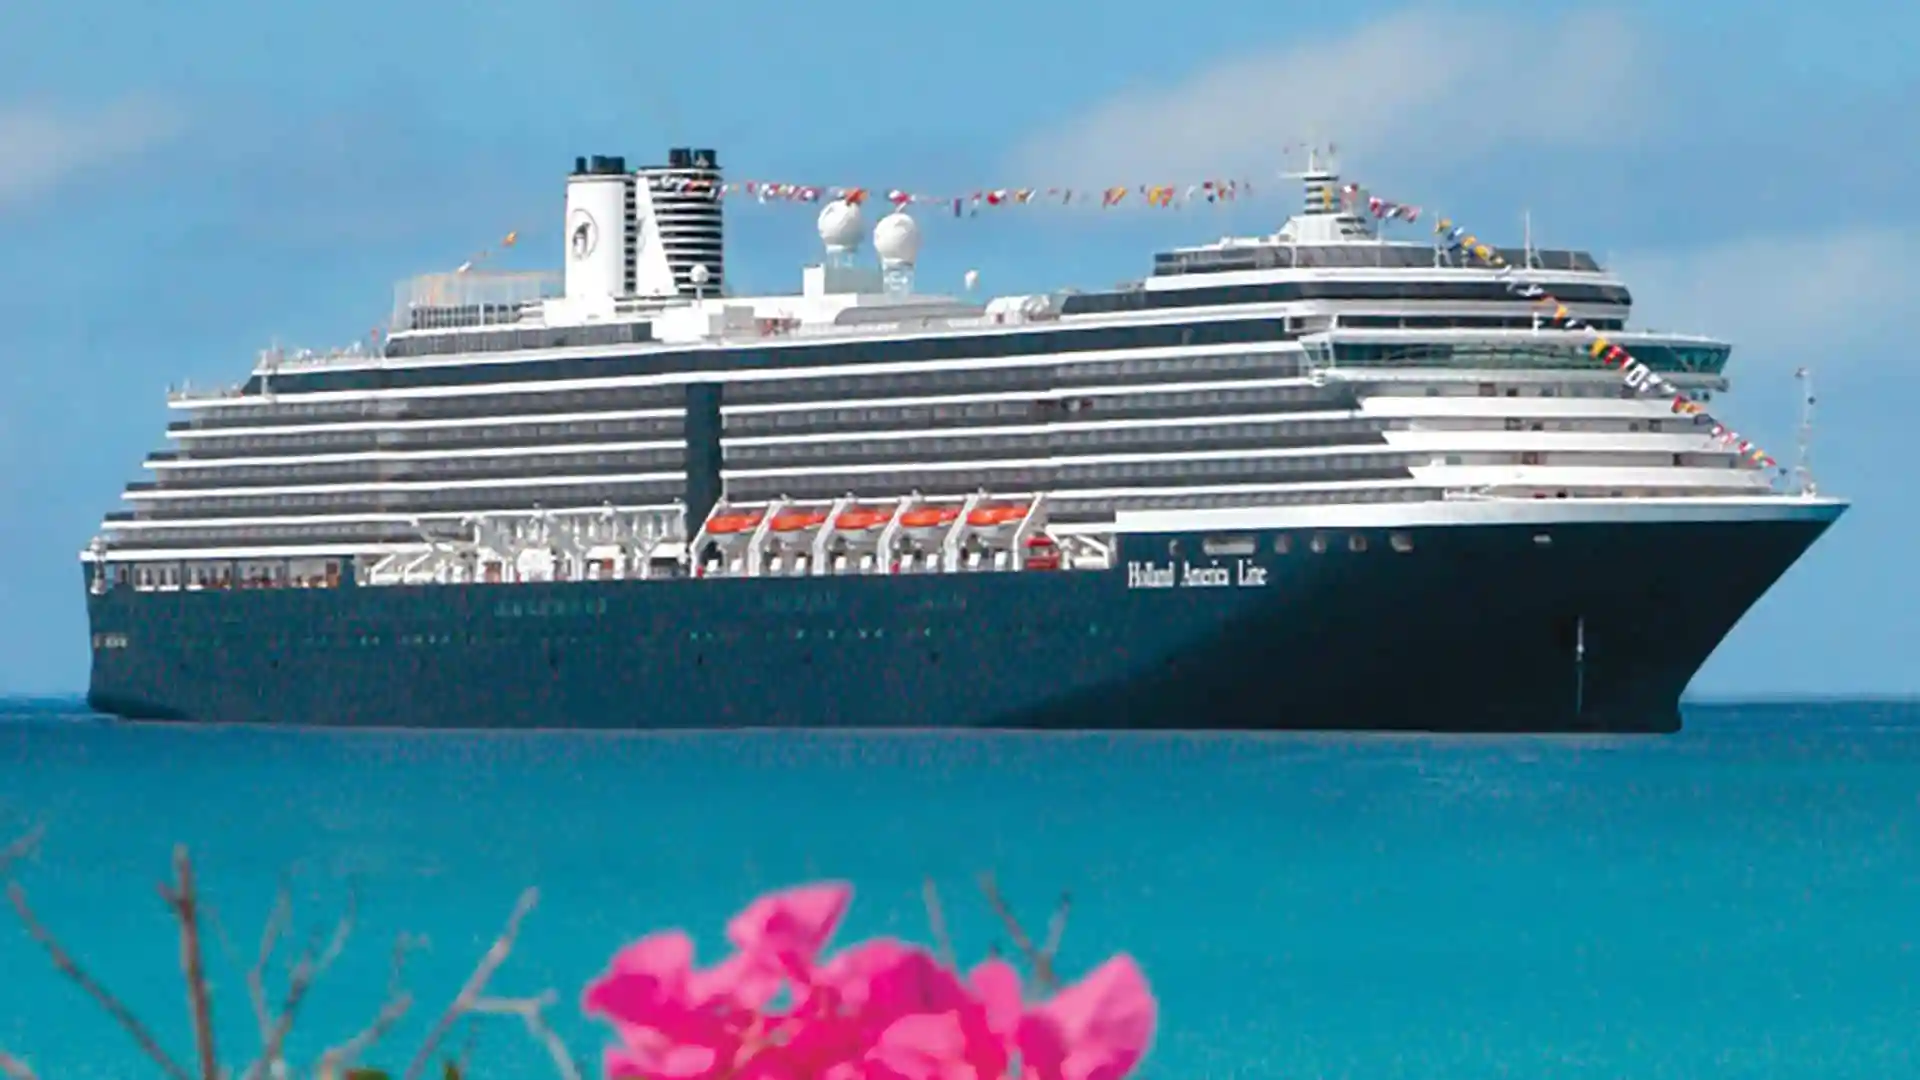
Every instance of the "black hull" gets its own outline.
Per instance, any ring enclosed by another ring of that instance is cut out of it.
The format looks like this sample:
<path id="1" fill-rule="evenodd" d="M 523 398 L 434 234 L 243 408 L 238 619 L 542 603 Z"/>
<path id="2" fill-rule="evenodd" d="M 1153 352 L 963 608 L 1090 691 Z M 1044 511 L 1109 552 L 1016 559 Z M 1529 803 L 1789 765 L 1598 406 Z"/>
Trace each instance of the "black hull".
<path id="1" fill-rule="evenodd" d="M 1779 505 L 1746 516 L 1623 509 L 1610 520 L 1549 519 L 1568 504 L 1521 508 L 1533 520 L 1325 528 L 1325 552 L 1312 551 L 1313 529 L 1286 529 L 1291 551 L 1275 552 L 1275 529 L 1129 536 L 1113 571 L 179 592 L 110 591 L 88 597 L 95 649 L 88 703 L 99 712 L 140 720 L 425 728 L 923 728 L 1347 730 L 1458 732 L 1671 732 L 1680 728 L 1678 702 L 1690 680 L 1740 618 L 1839 516 L 1839 504 L 1768 500 Z M 1128 562 L 1177 563 L 1173 541 L 1189 563 L 1226 572 L 1218 587 L 1130 587 Z M 1257 537 L 1258 553 L 1245 560 L 1201 555 L 1206 536 Z"/>

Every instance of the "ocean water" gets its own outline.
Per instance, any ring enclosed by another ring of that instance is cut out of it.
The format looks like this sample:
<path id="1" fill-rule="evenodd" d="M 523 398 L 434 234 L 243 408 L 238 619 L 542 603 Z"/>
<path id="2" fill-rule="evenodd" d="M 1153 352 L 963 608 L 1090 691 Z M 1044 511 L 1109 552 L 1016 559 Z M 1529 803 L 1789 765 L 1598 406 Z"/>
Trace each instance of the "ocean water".
<path id="1" fill-rule="evenodd" d="M 1685 734 L 1655 739 L 959 735 L 406 735 L 109 726 L 66 702 L 0 704 L 0 842 L 33 824 L 46 827 L 40 853 L 14 870 L 44 922 L 184 1060 L 192 1047 L 173 928 L 155 890 L 177 841 L 192 849 L 218 930 L 210 947 L 222 1056 L 242 1063 L 258 1047 L 244 986 L 277 883 L 289 883 L 300 944 L 329 929 L 351 887 L 359 899 L 355 938 L 303 1011 L 291 1046 L 303 1058 L 360 1030 L 382 1003 L 394 935 L 424 932 L 431 946 L 410 956 L 406 975 L 421 1004 L 373 1059 L 397 1070 L 497 932 L 522 887 L 539 886 L 542 898 L 494 985 L 501 995 L 557 990 L 553 1022 L 594 1075 L 605 1032 L 578 1013 L 579 990 L 619 945 L 656 927 L 686 926 L 713 957 L 724 919 L 761 889 L 823 877 L 849 879 L 859 890 L 841 941 L 882 933 L 926 939 L 921 879 L 937 880 L 963 957 L 1007 944 L 972 883 L 989 869 L 1031 925 L 1065 888 L 1075 903 L 1060 962 L 1071 973 L 1123 949 L 1141 960 L 1164 1010 L 1145 1076 L 1334 1078 L 1633 1077 L 1885 1078 L 1920 1074 L 1920 706 L 1913 704 L 1784 704 L 1694 709 Z M 133 1044 L 0 912 L 0 1046 L 37 1064 L 44 1079 L 154 1075 Z M 495 1018 L 455 1037 L 479 1077 L 552 1076 L 515 1021 Z"/>

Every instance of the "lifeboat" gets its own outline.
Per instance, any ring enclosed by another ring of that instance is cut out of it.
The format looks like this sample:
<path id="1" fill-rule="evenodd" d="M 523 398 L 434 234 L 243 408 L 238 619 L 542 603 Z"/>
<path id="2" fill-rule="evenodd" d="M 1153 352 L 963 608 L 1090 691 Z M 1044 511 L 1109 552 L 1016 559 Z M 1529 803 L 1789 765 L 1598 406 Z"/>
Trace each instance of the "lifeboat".
<path id="1" fill-rule="evenodd" d="M 869 508 L 851 508 L 841 513 L 835 522 L 835 527 L 841 531 L 856 532 L 881 528 L 892 518 L 891 510 L 877 510 Z"/>
<path id="2" fill-rule="evenodd" d="M 968 525 L 984 528 L 1002 526 L 1017 523 L 1027 515 L 1026 506 L 1004 504 L 977 508 L 968 515 Z"/>
<path id="3" fill-rule="evenodd" d="M 827 515 L 823 512 L 814 510 L 784 512 L 776 516 L 771 523 L 770 530 L 776 533 L 787 533 L 812 528 L 822 524 L 826 521 Z"/>
<path id="4" fill-rule="evenodd" d="M 951 507 L 925 507 L 908 512 L 900 517 L 903 528 L 921 530 L 929 529 L 950 523 L 958 517 L 958 510 Z"/>
<path id="5" fill-rule="evenodd" d="M 707 527 L 708 535 L 731 535 L 750 531 L 757 528 L 763 517 L 761 513 L 722 514 L 709 521 Z"/>

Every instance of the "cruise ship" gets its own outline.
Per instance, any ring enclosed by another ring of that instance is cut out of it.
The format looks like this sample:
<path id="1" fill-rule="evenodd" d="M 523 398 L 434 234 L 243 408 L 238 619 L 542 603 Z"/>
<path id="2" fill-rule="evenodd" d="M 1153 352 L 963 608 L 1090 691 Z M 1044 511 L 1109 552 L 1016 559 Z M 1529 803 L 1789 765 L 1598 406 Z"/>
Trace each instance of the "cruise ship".
<path id="1" fill-rule="evenodd" d="M 1673 732 L 1686 685 L 1746 612 L 1845 510 L 1845 502 L 1787 485 L 1670 399 L 1641 392 L 1592 355 L 1595 331 L 1692 400 L 1726 392 L 1727 343 L 1631 328 L 1629 287 L 1583 250 L 1502 249 L 1498 271 L 1435 239 L 1393 240 L 1320 159 L 1297 177 L 1303 201 L 1276 231 L 1160 251 L 1144 278 L 1118 287 L 976 298 L 974 279 L 945 295 L 915 285 L 923 232 L 906 210 L 825 199 L 816 221 L 823 250 L 794 295 L 736 296 L 725 265 L 723 172 L 713 150 L 676 147 L 659 167 L 583 156 L 567 175 L 560 273 L 465 268 L 401 283 L 388 330 L 352 349 L 266 352 L 240 386 L 170 394 L 169 439 L 81 555 L 92 647 L 89 704 L 135 720 L 427 728 L 961 728 Z M 1584 330 L 1541 316 L 1543 290 Z"/>

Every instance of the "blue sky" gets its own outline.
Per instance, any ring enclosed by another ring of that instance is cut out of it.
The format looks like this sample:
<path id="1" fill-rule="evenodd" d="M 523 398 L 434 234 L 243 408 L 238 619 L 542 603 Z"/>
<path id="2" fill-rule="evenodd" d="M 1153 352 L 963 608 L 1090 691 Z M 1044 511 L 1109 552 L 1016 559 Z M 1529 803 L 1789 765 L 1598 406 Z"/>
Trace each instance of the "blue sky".
<path id="1" fill-rule="evenodd" d="M 1149 182 L 1207 174 L 1272 175 L 1287 143 L 1337 140 L 1348 178 L 1513 241 L 1527 210 L 1541 244 L 1590 247 L 1627 273 L 1646 324 L 1724 335 L 1737 345 L 1723 414 L 1786 459 L 1792 454 L 1797 364 L 1815 367 L 1822 401 L 1815 456 L 1823 488 L 1857 500 L 1851 514 L 1749 615 L 1695 684 L 1696 693 L 1920 692 L 1920 576 L 1909 561 L 1920 526 L 1920 381 L 1908 343 L 1920 245 L 1920 142 L 1900 135 L 1920 104 L 1920 7 L 1623 3 L 1603 8 L 1504 3 L 1444 6 L 1218 0 L 1198 8 L 1123 0 L 1094 5 L 653 4 L 580 1 L 279 5 L 213 0 L 170 6 L 13 0 L 0 19 L 0 537 L 13 570 L 0 579 L 0 689 L 56 692 L 84 686 L 87 651 L 76 554 L 161 435 L 167 386 L 237 381 L 269 340 L 313 346 L 350 343 L 383 318 L 401 277 L 450 267 L 514 228 L 516 265 L 557 265 L 561 176 L 577 153 L 656 158 L 666 145 L 715 145 L 732 176 L 917 188 Z M 1253 201 L 1202 219 L 1193 213 L 1038 213 L 928 224 L 923 287 L 978 269 L 987 290 L 1105 283 L 1141 273 L 1154 246 L 1273 227 L 1287 203 Z M 816 247 L 806 212 L 744 205 L 730 213 L 729 274 L 739 288 L 788 288 Z"/>

